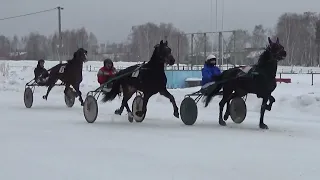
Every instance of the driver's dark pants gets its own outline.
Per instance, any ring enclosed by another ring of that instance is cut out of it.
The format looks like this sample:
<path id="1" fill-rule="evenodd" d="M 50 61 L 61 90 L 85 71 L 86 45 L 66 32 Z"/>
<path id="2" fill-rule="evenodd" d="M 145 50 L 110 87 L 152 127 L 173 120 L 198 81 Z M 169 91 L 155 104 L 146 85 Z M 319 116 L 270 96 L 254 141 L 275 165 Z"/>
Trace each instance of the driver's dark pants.
<path id="1" fill-rule="evenodd" d="M 48 77 L 46 78 L 39 78 L 35 80 L 36 83 L 41 86 L 47 85 Z"/>

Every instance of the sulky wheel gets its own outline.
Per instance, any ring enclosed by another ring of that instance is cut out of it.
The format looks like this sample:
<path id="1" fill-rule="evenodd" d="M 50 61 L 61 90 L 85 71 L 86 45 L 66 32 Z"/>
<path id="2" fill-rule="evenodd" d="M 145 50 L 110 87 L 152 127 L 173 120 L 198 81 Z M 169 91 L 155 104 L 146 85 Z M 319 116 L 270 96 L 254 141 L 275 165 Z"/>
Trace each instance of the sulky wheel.
<path id="1" fill-rule="evenodd" d="M 181 103 L 180 108 L 180 112 L 181 118 L 184 124 L 187 125 L 193 125 L 196 121 L 198 113 L 197 105 L 195 101 L 190 97 L 186 97 Z"/>
<path id="2" fill-rule="evenodd" d="M 88 123 L 94 123 L 97 117 L 98 113 L 98 106 L 97 101 L 94 96 L 90 95 L 86 97 L 83 108 L 83 112 L 86 120 Z"/>
<path id="3" fill-rule="evenodd" d="M 27 87 L 26 89 L 25 87 L 24 96 L 24 103 L 26 108 L 31 108 L 33 104 L 33 93 L 31 88 Z"/>
<path id="4" fill-rule="evenodd" d="M 73 107 L 73 106 L 75 102 L 75 95 L 73 91 L 69 89 L 67 92 L 67 94 L 64 94 L 64 96 L 65 104 L 68 106 L 66 107 L 71 107 L 69 108 Z"/>
<path id="5" fill-rule="evenodd" d="M 134 99 L 132 104 L 132 108 L 133 118 L 136 122 L 144 122 L 142 121 L 146 118 L 145 117 L 146 114 L 141 115 L 143 116 L 138 116 L 137 117 L 136 112 L 141 111 L 142 111 L 143 103 L 143 99 L 142 95 L 137 95 Z"/>
<path id="6" fill-rule="evenodd" d="M 246 118 L 247 110 L 246 104 L 243 98 L 239 97 L 235 97 L 237 98 L 233 98 L 230 103 L 230 115 L 233 122 L 238 124 L 242 123 L 245 119 Z"/>

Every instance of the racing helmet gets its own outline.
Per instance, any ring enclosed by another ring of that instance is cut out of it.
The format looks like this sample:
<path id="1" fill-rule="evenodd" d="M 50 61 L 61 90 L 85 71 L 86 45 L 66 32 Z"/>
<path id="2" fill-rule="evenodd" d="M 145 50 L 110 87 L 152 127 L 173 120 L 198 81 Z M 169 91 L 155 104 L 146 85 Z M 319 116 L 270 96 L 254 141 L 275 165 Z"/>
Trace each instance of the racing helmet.
<path id="1" fill-rule="evenodd" d="M 212 54 L 211 54 L 207 56 L 206 61 L 207 64 L 216 64 L 216 56 Z"/>

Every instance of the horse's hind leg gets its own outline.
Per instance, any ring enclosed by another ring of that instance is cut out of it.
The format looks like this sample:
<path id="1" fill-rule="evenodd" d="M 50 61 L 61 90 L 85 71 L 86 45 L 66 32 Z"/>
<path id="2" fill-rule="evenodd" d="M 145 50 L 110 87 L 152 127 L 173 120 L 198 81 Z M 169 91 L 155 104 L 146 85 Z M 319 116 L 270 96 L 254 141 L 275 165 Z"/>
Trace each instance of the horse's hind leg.
<path id="1" fill-rule="evenodd" d="M 234 92 L 228 99 L 227 103 L 226 101 L 227 105 L 227 108 L 223 118 L 224 118 L 225 122 L 227 120 L 230 115 L 230 101 L 237 96 L 236 95 Z"/>
<path id="2" fill-rule="evenodd" d="M 227 108 L 225 113 L 223 117 L 224 120 L 226 121 L 230 115 L 230 102 L 232 100 L 227 101 Z"/>
<path id="3" fill-rule="evenodd" d="M 167 89 L 166 89 L 162 91 L 160 91 L 160 94 L 168 98 L 172 104 L 173 105 L 174 113 L 173 113 L 176 118 L 179 118 L 179 111 L 177 106 L 176 103 L 175 99 L 172 94 L 169 93 Z"/>
<path id="4" fill-rule="evenodd" d="M 49 94 L 52 88 L 54 87 L 57 80 L 49 77 L 48 81 L 47 82 L 48 88 L 46 93 L 43 97 L 43 99 L 47 100 Z"/>
<path id="5" fill-rule="evenodd" d="M 226 126 L 226 122 L 224 121 L 222 116 L 224 107 L 227 102 L 229 106 L 229 101 L 232 99 L 233 95 L 233 90 L 225 88 L 228 86 L 225 86 L 223 90 L 223 97 L 221 101 L 219 103 L 219 124 L 222 126 Z M 230 109 L 227 109 L 228 112 L 225 113 L 229 113 L 229 111 L 228 110 Z"/>
<path id="6" fill-rule="evenodd" d="M 224 96 L 220 102 L 219 103 L 219 124 L 222 126 L 226 126 L 226 122 L 224 121 L 222 117 L 224 106 L 227 102 L 228 102 L 226 97 Z"/>
<path id="7" fill-rule="evenodd" d="M 137 111 L 136 114 L 137 116 L 142 117 L 145 113 L 146 115 L 147 110 L 147 106 L 149 99 L 151 96 L 150 94 L 144 93 L 143 102 L 142 111 Z"/>
<path id="8" fill-rule="evenodd" d="M 115 111 L 115 114 L 120 115 L 121 115 L 125 107 L 127 111 L 129 113 L 131 113 L 131 111 L 129 107 L 127 101 L 128 103 L 128 101 L 132 96 L 136 90 L 132 88 L 130 88 L 126 86 L 126 87 L 123 88 L 123 97 L 120 108 Z"/>

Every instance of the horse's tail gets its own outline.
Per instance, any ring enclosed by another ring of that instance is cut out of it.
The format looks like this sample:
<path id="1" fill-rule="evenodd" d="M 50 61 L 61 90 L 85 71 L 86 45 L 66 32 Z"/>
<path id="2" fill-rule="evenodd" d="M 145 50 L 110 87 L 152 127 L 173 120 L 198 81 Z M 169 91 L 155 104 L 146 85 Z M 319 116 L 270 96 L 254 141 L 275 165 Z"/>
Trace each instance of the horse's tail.
<path id="1" fill-rule="evenodd" d="M 102 102 L 105 102 L 114 100 L 117 95 L 121 93 L 121 88 L 120 90 L 121 84 L 121 80 L 119 79 L 115 80 L 113 82 L 112 88 L 110 92 L 107 92 L 103 91 L 102 93 L 103 95 Z"/>
<path id="2" fill-rule="evenodd" d="M 208 87 L 210 90 L 204 95 L 204 99 L 205 105 L 206 108 L 211 101 L 214 96 L 218 94 L 223 87 L 224 83 L 223 81 L 222 83 L 222 74 L 220 75 L 215 78 L 216 83 L 215 85 L 214 83 L 215 87 L 211 89 L 209 88 L 211 87 Z M 212 84 L 211 86 L 213 86 Z"/>

